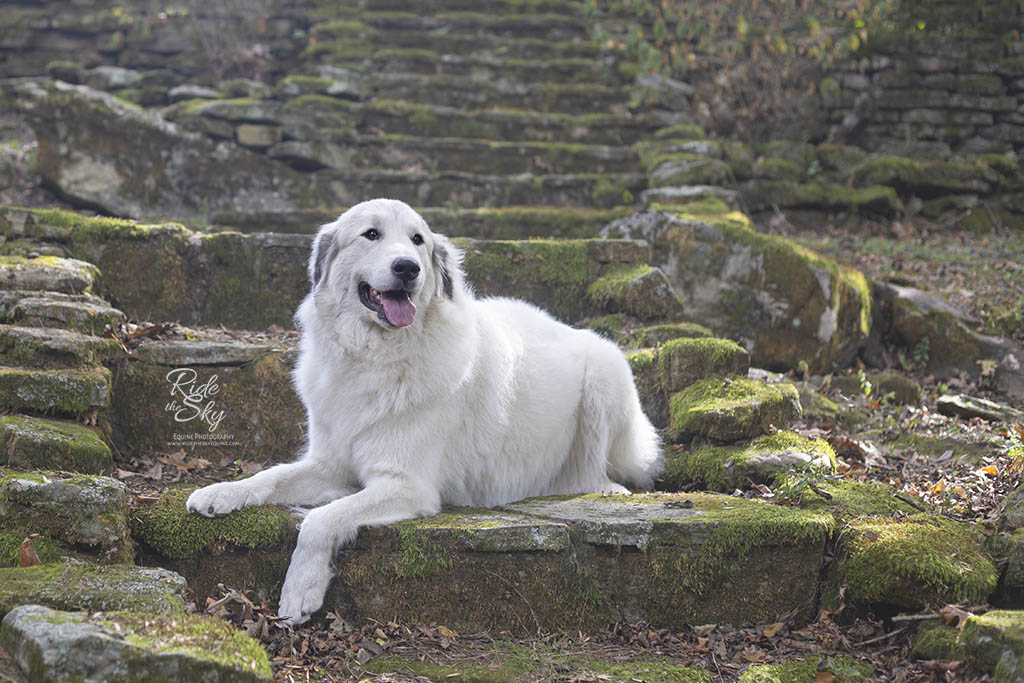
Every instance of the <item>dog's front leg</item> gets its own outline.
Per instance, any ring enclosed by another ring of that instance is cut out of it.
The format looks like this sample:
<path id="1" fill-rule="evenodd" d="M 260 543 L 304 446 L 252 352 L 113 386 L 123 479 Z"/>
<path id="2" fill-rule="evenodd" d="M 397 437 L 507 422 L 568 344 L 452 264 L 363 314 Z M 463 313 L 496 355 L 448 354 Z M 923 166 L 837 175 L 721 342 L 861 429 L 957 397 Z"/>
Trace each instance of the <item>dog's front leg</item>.
<path id="1" fill-rule="evenodd" d="M 401 474 L 375 475 L 361 491 L 310 511 L 302 522 L 297 543 L 282 589 L 278 613 L 294 624 L 305 622 L 311 614 L 321 607 L 333 572 L 332 561 L 336 550 L 354 540 L 360 527 L 386 524 L 412 518 L 436 514 L 440 509 L 440 496 L 436 489 Z"/>
<path id="2" fill-rule="evenodd" d="M 317 460 L 304 459 L 293 463 L 277 465 L 243 480 L 213 484 L 194 491 L 186 501 L 187 510 L 209 517 L 220 516 L 242 508 L 265 504 L 312 506 L 347 495 L 353 490 L 340 481 L 337 474 L 327 471 Z"/>

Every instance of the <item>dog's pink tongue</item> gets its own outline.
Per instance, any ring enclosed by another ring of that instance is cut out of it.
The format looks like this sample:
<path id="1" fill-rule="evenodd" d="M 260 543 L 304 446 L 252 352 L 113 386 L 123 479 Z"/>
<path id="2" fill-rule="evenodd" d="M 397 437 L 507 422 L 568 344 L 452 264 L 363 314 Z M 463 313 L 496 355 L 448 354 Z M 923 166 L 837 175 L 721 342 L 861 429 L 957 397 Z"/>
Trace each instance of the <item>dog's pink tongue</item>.
<path id="1" fill-rule="evenodd" d="M 390 324 L 396 327 L 402 327 L 410 325 L 413 321 L 416 311 L 415 306 L 409 298 L 404 292 L 385 292 L 381 294 L 381 307 L 385 317 Z"/>

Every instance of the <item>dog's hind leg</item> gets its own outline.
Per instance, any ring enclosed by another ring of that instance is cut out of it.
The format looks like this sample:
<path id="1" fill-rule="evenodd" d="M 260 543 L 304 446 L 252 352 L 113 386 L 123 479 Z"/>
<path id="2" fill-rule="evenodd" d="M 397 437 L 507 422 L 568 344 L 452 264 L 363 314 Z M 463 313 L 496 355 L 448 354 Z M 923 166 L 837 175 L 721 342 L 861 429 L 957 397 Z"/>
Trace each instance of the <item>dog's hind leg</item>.
<path id="1" fill-rule="evenodd" d="M 347 486 L 315 460 L 304 459 L 294 463 L 277 465 L 240 481 L 217 483 L 194 491 L 186 502 L 187 510 L 209 517 L 224 515 L 236 510 L 256 505 L 269 504 L 307 506 L 319 505 L 351 494 L 355 489 Z"/>
<path id="2" fill-rule="evenodd" d="M 338 549 L 354 540 L 360 527 L 386 524 L 437 513 L 441 509 L 440 493 L 413 478 L 399 474 L 388 473 L 375 476 L 360 491 L 310 511 L 302 522 L 296 546 L 282 589 L 278 612 L 280 616 L 289 618 L 293 624 L 302 623 L 321 606 L 333 572 L 332 559 Z"/>

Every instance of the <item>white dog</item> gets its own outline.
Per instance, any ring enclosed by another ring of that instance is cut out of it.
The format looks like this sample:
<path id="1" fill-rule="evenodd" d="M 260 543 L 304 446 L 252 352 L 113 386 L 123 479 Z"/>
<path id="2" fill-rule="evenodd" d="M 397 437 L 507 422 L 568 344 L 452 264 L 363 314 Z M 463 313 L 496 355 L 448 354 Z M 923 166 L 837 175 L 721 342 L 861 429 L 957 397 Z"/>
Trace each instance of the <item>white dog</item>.
<path id="1" fill-rule="evenodd" d="M 442 236 L 431 232 L 423 218 L 401 201 L 378 199 L 361 203 L 318 230 L 308 267 L 312 288 L 295 315 L 302 334 L 294 384 L 308 412 L 308 450 L 298 462 L 274 466 L 245 480 L 215 484 L 195 491 L 187 501 L 188 509 L 206 516 L 223 515 L 250 505 L 271 504 L 313 507 L 304 518 L 281 594 L 279 613 L 300 624 L 321 606 L 331 577 L 334 552 L 354 539 L 361 525 L 380 525 L 438 513 L 442 505 L 493 506 L 533 496 L 589 492 L 628 492 L 624 485 L 649 489 L 662 464 L 657 433 L 642 412 L 629 366 L 617 346 L 590 332 L 572 329 L 528 303 L 502 298 L 476 299 L 464 281 L 461 252 Z"/>

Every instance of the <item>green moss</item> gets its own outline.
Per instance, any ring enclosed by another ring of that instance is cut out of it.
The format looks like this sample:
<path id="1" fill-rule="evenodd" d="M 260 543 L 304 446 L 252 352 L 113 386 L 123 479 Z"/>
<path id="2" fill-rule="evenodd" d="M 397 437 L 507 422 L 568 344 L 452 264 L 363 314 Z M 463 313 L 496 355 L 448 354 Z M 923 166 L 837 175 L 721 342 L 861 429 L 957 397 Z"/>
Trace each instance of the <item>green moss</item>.
<path id="1" fill-rule="evenodd" d="M 465 663 L 440 664 L 429 660 L 420 660 L 395 656 L 390 656 L 372 660 L 363 667 L 365 671 L 378 674 L 395 673 L 422 677 L 432 681 L 439 681 L 453 679 L 469 683 L 513 683 L 534 669 L 528 660 L 504 658 L 493 666 Z"/>
<path id="2" fill-rule="evenodd" d="M 11 415 L 0 419 L 0 462 L 8 466 L 35 469 L 56 469 L 87 473 L 101 473 L 112 465 L 111 451 L 93 430 L 73 422 Z"/>
<path id="3" fill-rule="evenodd" d="M 961 638 L 971 656 L 972 662 L 978 670 L 993 673 L 996 681 L 1002 682 L 1019 681 L 1024 670 L 1024 612 L 1015 610 L 991 610 L 983 615 L 970 616 L 964 623 Z"/>
<path id="4" fill-rule="evenodd" d="M 849 557 L 839 570 L 848 587 L 848 597 L 863 603 L 884 603 L 915 609 L 963 601 L 973 604 L 985 601 L 995 588 L 998 574 L 989 556 L 983 550 L 975 527 L 924 514 L 918 514 L 902 520 L 880 518 L 855 520 L 850 524 Z"/>
<path id="5" fill-rule="evenodd" d="M 55 609 L 86 609 L 98 611 L 123 610 L 138 610 L 153 614 L 183 614 L 185 586 L 184 581 L 168 573 L 159 576 L 158 570 L 140 568 L 133 565 L 98 565 L 82 562 L 67 562 L 51 563 L 40 555 L 43 564 L 30 567 L 13 567 L 0 570 L 0 617 L 20 604 L 39 604 Z M 36 551 L 40 553 L 40 539 L 35 540 Z"/>
<path id="6" fill-rule="evenodd" d="M 40 536 L 31 540 L 34 549 L 41 562 L 45 564 L 62 561 L 76 555 L 68 547 L 59 541 L 45 536 Z M 18 567 L 20 563 L 20 547 L 26 536 L 25 532 L 13 532 L 0 529 L 0 567 Z M 15 520 L 5 520 L 4 527 L 13 527 Z"/>
<path id="7" fill-rule="evenodd" d="M 804 660 L 750 666 L 739 678 L 740 683 L 814 683 L 820 679 L 817 674 L 832 674 L 827 680 L 834 680 L 840 683 L 846 683 L 854 681 L 868 680 L 875 671 L 870 664 L 858 662 L 848 657 L 829 657 L 809 656 Z"/>
<path id="8" fill-rule="evenodd" d="M 638 279 L 653 271 L 652 267 L 646 264 L 625 264 L 612 267 L 589 285 L 587 289 L 587 295 L 597 306 L 606 307 L 613 302 L 621 302 Z"/>
<path id="9" fill-rule="evenodd" d="M 326 111 L 333 114 L 352 114 L 354 105 L 351 102 L 341 99 L 325 95 L 317 94 L 309 94 L 296 97 L 289 100 L 283 105 L 287 108 L 301 110 L 308 109 Z"/>
<path id="10" fill-rule="evenodd" d="M 660 346 L 675 339 L 686 338 L 709 338 L 713 336 L 712 332 L 707 328 L 696 323 L 683 322 L 679 323 L 667 323 L 643 327 L 630 331 L 625 338 L 625 342 L 629 347 L 640 348 Z"/>
<path id="11" fill-rule="evenodd" d="M 686 484 L 697 482 L 708 490 L 729 492 L 738 487 L 746 487 L 748 478 L 757 483 L 768 483 L 779 471 L 768 471 L 763 467 L 752 467 L 750 461 L 760 454 L 800 453 L 809 455 L 813 461 L 824 461 L 830 469 L 835 466 L 835 453 L 827 441 L 820 439 L 809 439 L 789 431 L 781 430 L 773 434 L 763 436 L 746 445 L 730 446 L 703 446 L 691 452 L 668 452 L 662 477 L 664 485 L 669 490 L 682 488 Z"/>
<path id="12" fill-rule="evenodd" d="M 621 663 L 613 663 L 597 660 L 586 661 L 585 668 L 598 674 L 598 680 L 606 680 L 609 676 L 612 680 L 633 681 L 648 681 L 660 683 L 711 683 L 713 679 L 710 673 L 696 667 L 682 665 L 671 661 L 648 658 L 639 658 Z"/>
<path id="13" fill-rule="evenodd" d="M 670 431 L 675 438 L 699 435 L 722 441 L 731 441 L 746 437 L 755 437 L 765 432 L 769 426 L 784 427 L 799 415 L 799 400 L 795 388 L 786 384 L 770 385 L 739 377 L 733 379 L 711 378 L 697 382 L 672 396 L 670 403 Z"/>
<path id="14" fill-rule="evenodd" d="M 697 337 L 695 338 L 680 338 L 666 342 L 659 350 L 658 369 L 658 379 L 663 389 L 668 393 L 679 391 L 699 380 L 715 376 L 745 375 L 749 367 L 749 356 L 744 348 L 730 340 L 712 337 Z"/>
<path id="15" fill-rule="evenodd" d="M 960 649 L 959 632 L 955 627 L 945 625 L 935 625 L 922 628 L 915 637 L 909 654 L 912 659 L 937 660 L 943 661 L 960 660 L 964 659 L 964 652 Z"/>
<path id="16" fill-rule="evenodd" d="M 0 407 L 13 411 L 54 413 L 64 415 L 80 415 L 109 405 L 110 371 L 103 367 L 80 369 L 37 370 L 26 368 L 0 368 Z"/>
<path id="17" fill-rule="evenodd" d="M 254 548 L 270 546 L 280 542 L 289 527 L 295 524 L 292 514 L 279 508 L 264 506 L 246 508 L 220 518 L 209 518 L 186 511 L 185 502 L 193 488 L 175 488 L 169 490 L 154 503 L 141 506 L 134 510 L 130 522 L 133 537 L 162 555 L 171 559 L 187 557 L 208 547 L 230 545 Z"/>
<path id="18" fill-rule="evenodd" d="M 698 595 L 714 589 L 737 560 L 746 557 L 754 547 L 777 546 L 799 546 L 821 542 L 835 531 L 835 519 L 826 512 L 792 509 L 766 503 L 741 501 L 728 497 L 711 494 L 691 494 L 686 497 L 693 501 L 695 507 L 705 513 L 707 522 L 714 522 L 710 535 L 695 554 L 690 557 L 665 558 L 666 564 L 664 568 L 672 571 L 674 582 Z"/>
<path id="19" fill-rule="evenodd" d="M 840 523 L 848 523 L 858 518 L 884 516 L 907 516 L 915 513 L 916 509 L 896 497 L 894 489 L 889 485 L 877 482 L 863 482 L 847 479 L 832 482 L 824 482 L 818 486 L 833 498 L 827 500 L 818 496 L 805 496 L 800 505 L 807 509 L 831 510 Z"/>
<path id="20" fill-rule="evenodd" d="M 299 92 L 308 94 L 313 93 L 325 93 L 332 83 L 331 79 L 316 76 L 304 75 L 290 75 L 281 79 L 278 83 L 278 89 L 290 90 L 293 88 Z"/>
<path id="21" fill-rule="evenodd" d="M 586 323 L 586 328 L 593 330 L 614 341 L 621 344 L 625 341 L 625 335 L 624 330 L 627 324 L 626 316 L 620 313 L 616 313 L 598 317 Z"/>
<path id="22" fill-rule="evenodd" d="M 695 124 L 678 124 L 657 130 L 654 134 L 655 139 L 660 140 L 702 140 L 707 138 L 707 134 L 703 128 Z"/>

